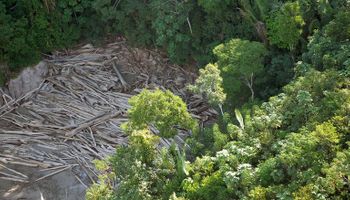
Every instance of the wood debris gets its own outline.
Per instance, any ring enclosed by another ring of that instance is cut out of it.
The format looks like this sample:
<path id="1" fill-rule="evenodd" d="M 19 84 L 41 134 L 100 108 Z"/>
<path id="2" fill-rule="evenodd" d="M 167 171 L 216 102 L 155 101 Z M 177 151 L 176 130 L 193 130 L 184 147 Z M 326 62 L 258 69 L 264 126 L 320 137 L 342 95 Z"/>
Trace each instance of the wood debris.
<path id="1" fill-rule="evenodd" d="M 13 99 L 1 90 L 0 97 L 4 103 L 0 108 L 0 179 L 22 182 L 38 181 L 66 170 L 75 170 L 77 179 L 84 184 L 89 185 L 83 181 L 82 172 L 92 181 L 96 179 L 97 173 L 92 163 L 93 159 L 101 159 L 114 153 L 115 145 L 127 145 L 127 138 L 119 126 L 127 120 L 128 99 L 139 92 L 144 88 L 153 89 L 157 88 L 168 89 L 177 95 L 181 96 L 188 106 L 189 110 L 201 123 L 215 119 L 217 115 L 216 111 L 210 108 L 200 96 L 190 94 L 186 89 L 186 84 L 192 83 L 197 75 L 190 71 L 169 63 L 167 59 L 156 52 L 128 47 L 123 40 L 108 45 L 104 48 L 95 48 L 90 45 L 86 45 L 76 50 L 65 53 L 58 52 L 45 61 L 49 64 L 49 75 L 38 88 L 17 99 Z M 35 167 L 46 169 L 47 175 L 32 180 L 24 171 L 19 171 L 14 166 Z M 182 136 L 188 133 L 181 132 L 175 140 L 184 142 Z"/>

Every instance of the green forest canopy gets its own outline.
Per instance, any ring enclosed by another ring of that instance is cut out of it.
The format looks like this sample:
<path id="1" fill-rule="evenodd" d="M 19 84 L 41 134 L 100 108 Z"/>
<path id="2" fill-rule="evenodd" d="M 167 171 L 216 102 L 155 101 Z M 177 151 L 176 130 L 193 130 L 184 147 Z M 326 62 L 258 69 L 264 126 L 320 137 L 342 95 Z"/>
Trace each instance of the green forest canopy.
<path id="1" fill-rule="evenodd" d="M 189 89 L 207 99 L 213 108 L 222 111 L 217 123 L 203 128 L 196 127 L 181 99 L 167 91 L 145 91 L 129 100 L 132 107 L 129 111 L 130 121 L 123 127 L 129 136 L 129 145 L 116 147 L 116 153 L 108 159 L 95 162 L 101 174 L 99 182 L 91 186 L 87 192 L 87 199 L 151 199 L 225 200 L 230 199 L 349 199 L 350 167 L 350 2 L 346 0 L 325 1 L 321 0 L 172 0 L 127 1 L 103 0 L 33 0 L 23 1 L 10 0 L 0 2 L 0 62 L 7 64 L 12 71 L 37 62 L 43 53 L 71 46 L 81 41 L 98 41 L 107 36 L 118 34 L 125 36 L 132 45 L 155 47 L 165 50 L 172 61 L 179 64 L 190 63 L 202 67 L 199 78 Z M 170 148 L 156 149 L 160 137 L 172 137 L 178 128 L 190 130 L 192 134 L 186 141 L 188 148 L 183 149 L 173 144 Z M 150 126 L 158 128 L 159 134 L 154 136 L 150 130 Z M 0 72 L 0 80 L 4 81 L 5 70 Z"/>

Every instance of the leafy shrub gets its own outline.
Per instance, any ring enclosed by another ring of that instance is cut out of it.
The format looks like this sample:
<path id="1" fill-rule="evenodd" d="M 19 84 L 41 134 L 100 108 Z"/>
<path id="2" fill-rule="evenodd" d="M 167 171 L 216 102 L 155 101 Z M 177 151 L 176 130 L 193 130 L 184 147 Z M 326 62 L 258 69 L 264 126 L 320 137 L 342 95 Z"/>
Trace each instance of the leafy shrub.
<path id="1" fill-rule="evenodd" d="M 251 99 L 254 100 L 254 91 L 253 86 L 255 77 L 260 75 L 262 73 L 264 65 L 264 57 L 266 54 L 266 50 L 263 44 L 258 42 L 253 42 L 245 40 L 237 39 L 233 39 L 228 42 L 223 44 L 218 45 L 213 51 L 218 59 L 217 63 L 222 73 L 224 90 L 228 95 L 229 100 L 231 101 L 235 98 L 240 98 L 236 95 L 241 91 L 241 85 L 244 84 L 250 89 L 251 93 Z"/>
<path id="2" fill-rule="evenodd" d="M 223 91 L 222 84 L 223 80 L 220 75 L 220 70 L 219 70 L 217 65 L 209 63 L 204 69 L 200 69 L 199 72 L 199 76 L 196 80 L 194 85 L 190 85 L 188 86 L 189 90 L 196 93 L 201 95 L 206 99 L 208 100 L 209 104 L 211 104 L 211 106 L 219 106 L 222 113 L 222 106 L 224 103 L 226 99 L 226 95 Z"/>
<path id="3" fill-rule="evenodd" d="M 304 53 L 303 57 L 306 62 L 313 64 L 316 68 L 320 70 L 331 69 L 345 69 L 349 67 L 350 63 L 349 55 L 350 51 L 350 24 L 349 26 L 350 18 L 350 12 L 346 11 L 340 11 L 330 23 L 326 25 L 323 29 L 315 33 L 312 39 L 308 45 L 308 52 Z"/>
<path id="4" fill-rule="evenodd" d="M 159 133 L 161 137 L 169 138 L 175 136 L 180 128 L 191 130 L 194 130 L 195 126 L 195 121 L 191 117 L 187 110 L 186 104 L 182 100 L 181 98 L 173 94 L 169 91 L 164 92 L 158 89 L 153 92 L 149 91 L 145 89 L 138 95 L 132 97 L 129 101 L 131 108 L 128 112 L 129 121 L 126 125 L 127 129 L 136 130 L 140 130 L 149 128 L 152 126 L 159 130 Z"/>
<path id="5" fill-rule="evenodd" d="M 304 25 L 304 21 L 301 15 L 300 8 L 298 2 L 287 2 L 277 11 L 272 15 L 270 19 L 267 20 L 267 25 L 269 38 L 271 43 L 276 45 L 281 48 L 287 48 L 293 50 L 296 46 L 302 33 L 302 26 Z"/>

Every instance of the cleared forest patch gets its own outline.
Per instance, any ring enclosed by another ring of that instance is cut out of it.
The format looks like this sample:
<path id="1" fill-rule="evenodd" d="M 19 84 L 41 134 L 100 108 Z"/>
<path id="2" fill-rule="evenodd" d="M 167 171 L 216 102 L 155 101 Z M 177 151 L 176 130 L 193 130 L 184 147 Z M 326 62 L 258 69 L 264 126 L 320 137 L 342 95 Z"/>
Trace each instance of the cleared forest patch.
<path id="1" fill-rule="evenodd" d="M 188 106 L 188 110 L 203 124 L 215 119 L 217 113 L 207 105 L 201 97 L 189 93 L 186 88 L 187 84 L 193 82 L 196 77 L 195 70 L 187 69 L 169 63 L 168 59 L 157 52 L 129 47 L 123 40 L 109 44 L 102 48 L 96 48 L 91 45 L 86 45 L 74 50 L 63 52 L 57 52 L 46 60 L 48 67 L 48 75 L 43 81 L 38 88 L 17 99 L 6 96 L 6 102 L 0 109 L 0 198 L 15 199 L 22 197 L 29 199 L 37 199 L 41 194 L 48 199 L 78 199 L 84 196 L 84 191 L 86 187 L 96 180 L 98 173 L 91 162 L 95 159 L 102 159 L 112 154 L 116 145 L 127 145 L 127 138 L 120 128 L 120 124 L 127 121 L 128 98 L 140 92 L 144 88 L 152 89 L 159 88 L 164 90 L 169 89 L 175 94 L 181 96 Z M 175 142 L 183 143 L 183 138 L 188 133 L 179 131 L 179 135 L 174 138 Z M 171 141 L 162 140 L 161 145 L 169 145 Z M 30 191 L 36 194 L 29 195 Z"/>

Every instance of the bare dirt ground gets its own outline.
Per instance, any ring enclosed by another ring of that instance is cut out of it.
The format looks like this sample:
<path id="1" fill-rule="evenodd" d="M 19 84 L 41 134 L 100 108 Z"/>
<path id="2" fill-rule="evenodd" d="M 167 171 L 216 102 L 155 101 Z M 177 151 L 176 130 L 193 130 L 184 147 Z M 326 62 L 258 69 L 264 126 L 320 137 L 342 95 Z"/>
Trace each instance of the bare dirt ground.
<path id="1" fill-rule="evenodd" d="M 18 183 L 11 181 L 2 180 L 0 184 L 1 188 L 0 193 L 1 194 L 0 199 L 9 200 L 15 199 L 22 200 L 39 200 L 43 199 L 64 200 L 80 200 L 85 199 L 85 193 L 86 187 L 79 182 L 75 177 L 73 171 L 67 170 L 37 182 Z M 23 169 L 30 177 L 30 179 L 34 179 L 34 177 L 44 176 L 46 173 L 42 172 L 37 168 L 25 167 L 27 168 Z M 21 170 L 22 169 L 14 168 L 17 170 Z"/>
<path id="2" fill-rule="evenodd" d="M 156 88 L 167 89 L 182 97 L 187 104 L 189 110 L 200 123 L 205 123 L 215 118 L 217 113 L 206 104 L 201 97 L 189 94 L 185 86 L 196 78 L 195 69 L 183 68 L 169 63 L 168 59 L 157 52 L 143 49 L 131 48 L 122 40 L 108 44 L 103 48 L 95 48 L 91 45 L 86 45 L 76 49 L 58 53 L 46 60 L 48 67 L 48 75 L 43 80 L 39 87 L 18 98 L 12 98 L 5 94 L 0 94 L 5 103 L 0 108 L 0 199 L 39 199 L 66 200 L 85 199 L 85 190 L 97 178 L 98 174 L 91 162 L 95 159 L 102 159 L 113 153 L 115 145 L 127 145 L 127 138 L 120 129 L 120 124 L 127 120 L 128 99 L 139 92 L 144 88 L 152 89 Z M 178 136 L 173 139 L 179 143 L 183 142 L 183 137 L 188 133 L 180 131 Z M 162 140 L 162 146 L 168 145 L 170 141 Z"/>

